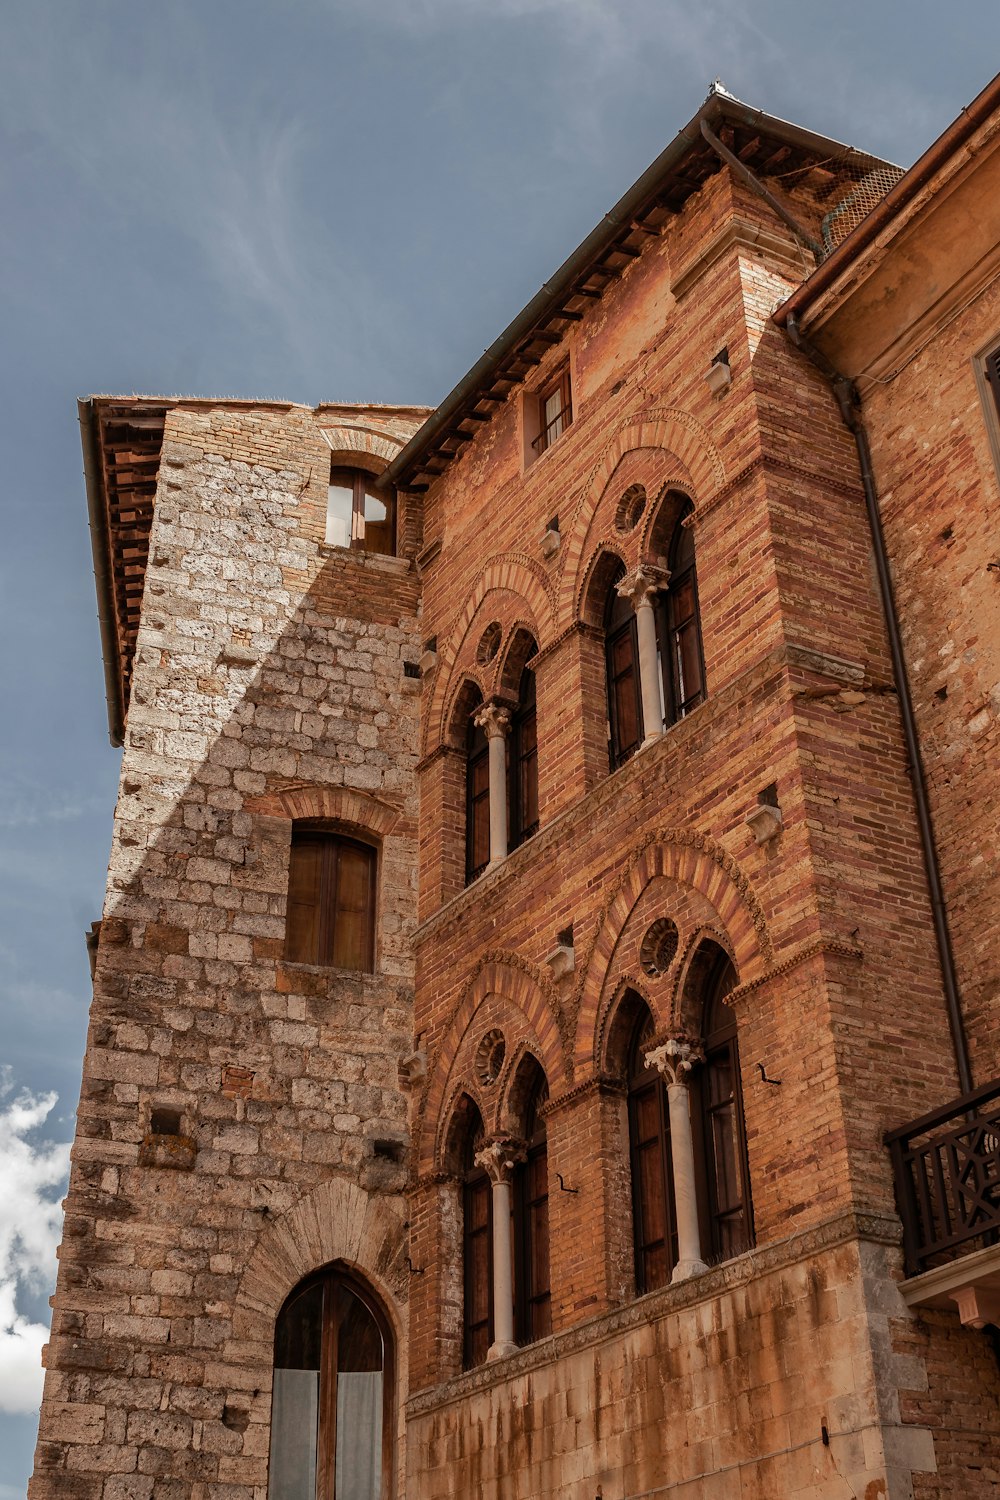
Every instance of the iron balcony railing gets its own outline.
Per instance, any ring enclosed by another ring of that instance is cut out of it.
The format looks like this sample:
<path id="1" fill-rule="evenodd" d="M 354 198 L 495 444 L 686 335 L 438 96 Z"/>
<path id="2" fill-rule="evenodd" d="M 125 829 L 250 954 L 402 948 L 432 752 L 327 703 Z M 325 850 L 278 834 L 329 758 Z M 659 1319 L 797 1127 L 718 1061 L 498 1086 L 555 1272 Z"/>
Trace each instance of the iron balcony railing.
<path id="1" fill-rule="evenodd" d="M 892 1158 L 897 1202 L 903 1226 L 906 1273 L 909 1277 L 976 1249 L 1000 1242 L 1000 1078 L 884 1136 Z"/>

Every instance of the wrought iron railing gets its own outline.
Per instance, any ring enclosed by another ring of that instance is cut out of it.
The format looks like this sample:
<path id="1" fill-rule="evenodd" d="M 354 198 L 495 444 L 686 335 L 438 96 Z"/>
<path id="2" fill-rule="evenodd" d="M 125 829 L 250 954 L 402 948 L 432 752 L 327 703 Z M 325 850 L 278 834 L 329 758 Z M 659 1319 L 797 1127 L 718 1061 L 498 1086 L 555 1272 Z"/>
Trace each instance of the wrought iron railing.
<path id="1" fill-rule="evenodd" d="M 1000 1078 L 907 1125 L 890 1132 L 884 1137 L 892 1158 L 898 1207 L 903 1225 L 906 1272 L 909 1277 L 975 1249 L 1000 1242 Z"/>

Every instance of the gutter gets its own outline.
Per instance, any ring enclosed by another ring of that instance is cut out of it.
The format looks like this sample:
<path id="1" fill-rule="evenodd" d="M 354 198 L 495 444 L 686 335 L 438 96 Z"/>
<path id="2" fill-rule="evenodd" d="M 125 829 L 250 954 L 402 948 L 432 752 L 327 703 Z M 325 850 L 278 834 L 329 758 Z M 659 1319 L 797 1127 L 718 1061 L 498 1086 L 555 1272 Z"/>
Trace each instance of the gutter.
<path id="1" fill-rule="evenodd" d="M 94 420 L 94 402 L 82 399 L 77 401 L 81 431 L 87 504 L 97 598 L 110 742 L 115 748 L 124 744 L 124 723 L 120 691 L 118 635 L 109 564 L 110 544 L 99 474 L 100 469 Z"/>
<path id="2" fill-rule="evenodd" d="M 927 789 L 925 770 L 920 745 L 883 530 L 867 431 L 862 418 L 860 394 L 852 380 L 840 373 L 800 329 L 795 311 L 786 303 L 785 329 L 791 341 L 830 382 L 844 422 L 855 439 L 869 525 L 908 758 L 920 838 L 931 903 L 932 919 L 944 987 L 949 1026 L 962 1096 L 971 1093 L 973 1085 L 968 1046 Z"/>
<path id="3" fill-rule="evenodd" d="M 1000 74 L 998 74 L 917 161 L 879 203 L 822 263 L 816 271 L 776 309 L 773 315 L 774 322 L 783 327 L 789 319 L 798 319 L 805 308 L 830 286 L 847 267 L 882 231 L 899 211 L 915 197 L 946 161 L 984 122 L 1000 105 Z"/>

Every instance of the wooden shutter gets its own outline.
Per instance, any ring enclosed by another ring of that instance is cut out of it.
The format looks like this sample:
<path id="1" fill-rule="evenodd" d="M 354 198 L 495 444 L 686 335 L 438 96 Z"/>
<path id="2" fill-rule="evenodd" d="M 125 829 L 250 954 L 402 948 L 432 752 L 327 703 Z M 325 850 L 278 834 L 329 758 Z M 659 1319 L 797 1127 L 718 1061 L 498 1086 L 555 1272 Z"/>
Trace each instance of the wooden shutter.
<path id="1" fill-rule="evenodd" d="M 320 963 L 320 934 L 321 892 L 324 846 L 322 835 L 298 835 L 293 832 L 291 849 L 286 934 L 286 955 L 291 961 L 312 964 Z"/>
<path id="2" fill-rule="evenodd" d="M 375 850 L 370 847 L 350 840 L 337 840 L 335 844 L 336 868 L 332 873 L 332 887 L 328 909 L 333 922 L 329 943 L 329 961 L 333 966 L 368 972 L 373 968 Z"/>

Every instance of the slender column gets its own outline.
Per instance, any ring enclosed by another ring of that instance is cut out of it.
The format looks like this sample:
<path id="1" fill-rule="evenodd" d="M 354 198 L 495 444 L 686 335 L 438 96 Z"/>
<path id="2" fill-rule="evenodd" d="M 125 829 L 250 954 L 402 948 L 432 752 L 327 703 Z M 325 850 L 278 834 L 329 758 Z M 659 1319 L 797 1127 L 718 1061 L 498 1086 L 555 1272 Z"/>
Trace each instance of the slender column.
<path id="1" fill-rule="evenodd" d="M 667 585 L 670 575 L 665 569 L 649 564 L 641 564 L 618 583 L 617 593 L 631 603 L 636 616 L 638 641 L 640 682 L 644 727 L 644 746 L 658 739 L 663 734 L 663 721 L 655 619 L 653 603 L 655 594 Z"/>
<path id="2" fill-rule="evenodd" d="M 490 1139 L 476 1155 L 475 1162 L 486 1170 L 490 1178 L 492 1191 L 493 1277 L 494 1303 L 494 1339 L 486 1357 L 492 1361 L 514 1352 L 517 1347 L 514 1336 L 513 1276 L 511 1235 L 511 1194 L 513 1170 L 526 1156 L 525 1144 L 505 1136 Z"/>
<path id="3" fill-rule="evenodd" d="M 507 857 L 507 785 L 505 740 L 510 724 L 510 712 L 494 702 L 487 702 L 477 711 L 474 721 L 476 726 L 484 729 L 488 740 L 490 820 L 490 858 L 488 868 L 492 868 Z"/>
<path id="4" fill-rule="evenodd" d="M 646 1065 L 656 1069 L 664 1077 L 668 1099 L 674 1192 L 678 1239 L 678 1260 L 670 1280 L 677 1282 L 708 1269 L 701 1256 L 695 1160 L 691 1120 L 688 1075 L 695 1064 L 704 1060 L 699 1044 L 686 1037 L 675 1037 L 645 1054 Z"/>

